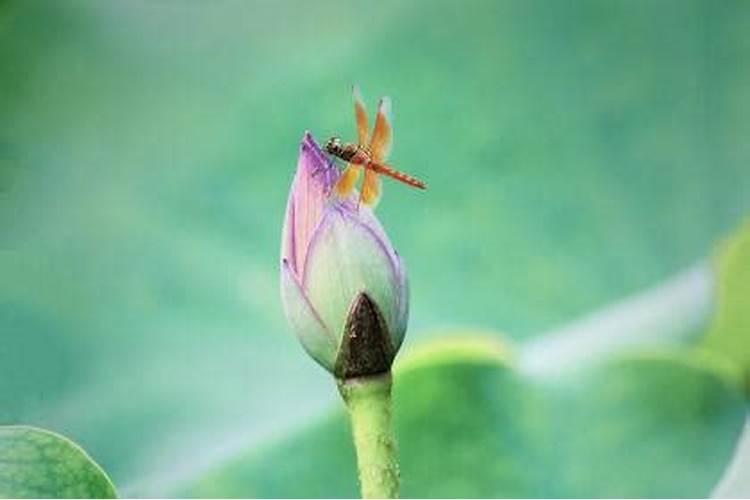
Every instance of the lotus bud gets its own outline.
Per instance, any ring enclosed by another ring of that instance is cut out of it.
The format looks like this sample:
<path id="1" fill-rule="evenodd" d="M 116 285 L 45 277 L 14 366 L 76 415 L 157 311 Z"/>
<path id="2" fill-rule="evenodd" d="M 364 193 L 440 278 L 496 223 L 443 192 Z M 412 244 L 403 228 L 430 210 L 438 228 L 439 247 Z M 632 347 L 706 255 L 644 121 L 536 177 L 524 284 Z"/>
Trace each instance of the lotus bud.
<path id="1" fill-rule="evenodd" d="M 344 198 L 330 195 L 340 171 L 323 152 L 309 133 L 305 133 L 301 143 L 297 169 L 289 194 L 282 236 L 281 261 L 281 296 L 288 322 L 310 356 L 340 380 L 388 372 L 404 337 L 408 315 L 408 288 L 404 265 L 371 209 L 358 203 L 358 192 Z"/>

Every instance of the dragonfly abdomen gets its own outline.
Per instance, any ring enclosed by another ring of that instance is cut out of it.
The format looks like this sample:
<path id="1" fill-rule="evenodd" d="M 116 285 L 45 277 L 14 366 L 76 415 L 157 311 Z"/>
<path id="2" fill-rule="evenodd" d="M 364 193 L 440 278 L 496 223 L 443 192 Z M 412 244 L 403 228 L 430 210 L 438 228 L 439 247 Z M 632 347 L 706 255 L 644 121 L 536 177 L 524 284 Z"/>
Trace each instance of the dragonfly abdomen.
<path id="1" fill-rule="evenodd" d="M 426 189 L 426 184 L 420 180 L 414 177 L 394 169 L 386 165 L 374 162 L 369 162 L 364 166 L 380 174 L 386 175 L 399 181 L 414 187 L 421 189 Z"/>

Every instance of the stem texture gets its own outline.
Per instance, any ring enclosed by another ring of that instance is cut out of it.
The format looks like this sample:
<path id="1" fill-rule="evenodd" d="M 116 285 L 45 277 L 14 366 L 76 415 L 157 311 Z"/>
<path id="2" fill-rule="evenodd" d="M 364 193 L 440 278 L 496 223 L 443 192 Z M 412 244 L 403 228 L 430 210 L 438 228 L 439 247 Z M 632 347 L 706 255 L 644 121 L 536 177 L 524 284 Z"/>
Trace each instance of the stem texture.
<path id="1" fill-rule="evenodd" d="M 391 394 L 392 380 L 390 372 L 378 375 L 344 380 L 339 380 L 339 389 L 348 409 L 357 457 L 359 479 L 362 498 L 399 498 L 399 472 L 397 458 L 397 450 L 392 421 L 392 405 Z"/>

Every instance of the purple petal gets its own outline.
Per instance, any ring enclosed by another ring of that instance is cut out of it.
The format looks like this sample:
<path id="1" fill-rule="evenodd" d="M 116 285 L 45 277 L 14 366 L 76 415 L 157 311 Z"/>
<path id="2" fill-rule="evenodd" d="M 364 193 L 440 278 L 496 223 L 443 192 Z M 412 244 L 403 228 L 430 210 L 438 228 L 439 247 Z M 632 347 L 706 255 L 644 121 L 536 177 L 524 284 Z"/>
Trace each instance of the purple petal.
<path id="1" fill-rule="evenodd" d="M 401 257 L 397 255 L 398 264 L 396 273 L 399 284 L 399 288 L 400 292 L 397 298 L 398 299 L 396 319 L 394 329 L 391 333 L 395 349 L 398 350 L 404 338 L 408 321 L 408 317 L 409 309 L 408 305 L 409 297 L 409 285 L 405 265 Z"/>
<path id="2" fill-rule="evenodd" d="M 354 216 L 359 219 L 361 224 L 371 231 L 389 257 L 396 272 L 401 273 L 401 261 L 394 247 L 390 241 L 384 229 L 371 208 L 365 205 L 361 205 L 358 210 L 347 205 L 341 208 L 355 213 Z"/>
<path id="3" fill-rule="evenodd" d="M 301 143 L 297 169 L 289 195 L 282 237 L 282 248 L 281 257 L 289 262 L 292 269 L 298 276 L 304 267 L 304 262 L 310 238 L 321 218 L 332 188 L 339 175 L 339 171 L 321 150 L 309 132 L 305 132 Z"/>
<path id="4" fill-rule="evenodd" d="M 395 318 L 391 333 L 394 342 L 394 346 L 397 350 L 402 343 L 406 330 L 408 319 L 409 286 L 404 262 L 391 243 L 378 219 L 369 207 L 359 207 L 358 216 L 362 224 L 368 228 L 380 243 L 382 247 L 387 253 L 393 266 L 398 291 Z"/>

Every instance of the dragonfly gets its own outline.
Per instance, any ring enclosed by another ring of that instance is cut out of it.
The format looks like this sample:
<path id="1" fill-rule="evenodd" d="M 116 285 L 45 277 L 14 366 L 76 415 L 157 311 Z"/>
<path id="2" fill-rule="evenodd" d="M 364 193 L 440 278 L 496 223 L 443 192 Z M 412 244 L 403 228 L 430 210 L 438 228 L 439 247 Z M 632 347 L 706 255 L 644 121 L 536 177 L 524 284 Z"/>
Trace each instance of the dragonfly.
<path id="1" fill-rule="evenodd" d="M 426 184 L 419 179 L 399 171 L 384 163 L 392 144 L 391 106 L 390 99 L 386 97 L 380 99 L 371 136 L 368 142 L 368 119 L 364 103 L 358 87 L 354 85 L 353 90 L 354 113 L 357 131 L 357 143 L 343 143 L 339 137 L 333 136 L 325 143 L 325 150 L 330 154 L 346 162 L 347 165 L 338 179 L 334 188 L 335 193 L 342 198 L 351 194 L 354 190 L 360 174 L 364 169 L 364 177 L 360 191 L 359 203 L 374 207 L 379 200 L 382 190 L 379 175 L 385 175 L 415 188 L 426 189 Z"/>

